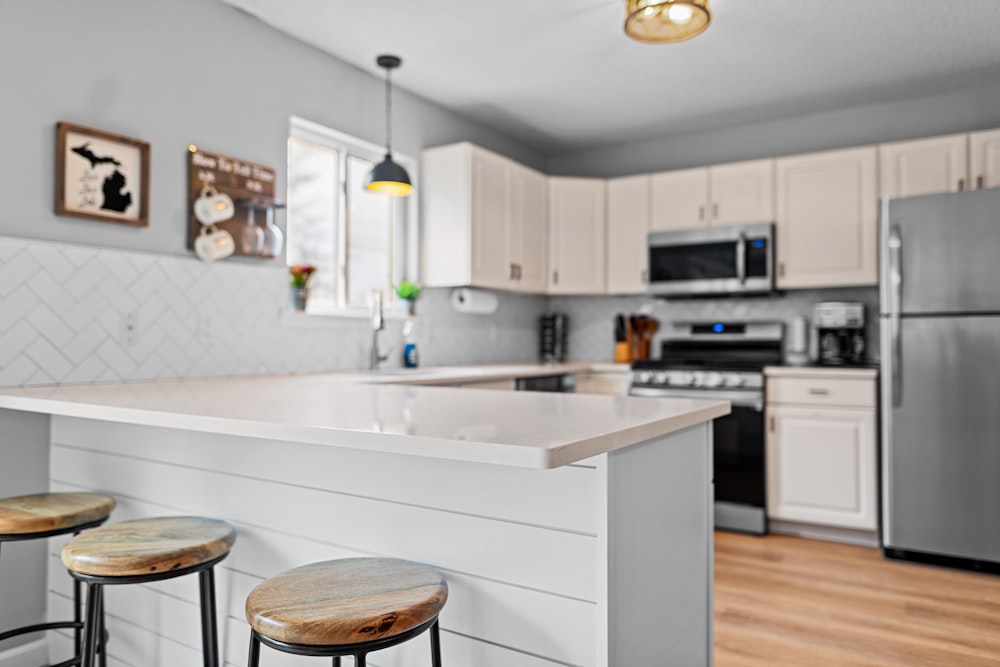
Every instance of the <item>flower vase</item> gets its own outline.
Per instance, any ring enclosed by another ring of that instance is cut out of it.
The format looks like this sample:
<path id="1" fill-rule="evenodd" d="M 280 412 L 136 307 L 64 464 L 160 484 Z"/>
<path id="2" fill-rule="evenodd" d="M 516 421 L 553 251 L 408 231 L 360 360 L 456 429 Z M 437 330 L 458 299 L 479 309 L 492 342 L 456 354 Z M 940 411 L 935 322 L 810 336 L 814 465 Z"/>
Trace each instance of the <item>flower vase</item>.
<path id="1" fill-rule="evenodd" d="M 399 299 L 401 313 L 407 316 L 413 317 L 415 309 L 415 300 L 407 299 Z"/>
<path id="2" fill-rule="evenodd" d="M 293 310 L 300 312 L 305 312 L 307 303 L 309 290 L 308 287 L 293 287 L 291 289 L 291 303 Z"/>

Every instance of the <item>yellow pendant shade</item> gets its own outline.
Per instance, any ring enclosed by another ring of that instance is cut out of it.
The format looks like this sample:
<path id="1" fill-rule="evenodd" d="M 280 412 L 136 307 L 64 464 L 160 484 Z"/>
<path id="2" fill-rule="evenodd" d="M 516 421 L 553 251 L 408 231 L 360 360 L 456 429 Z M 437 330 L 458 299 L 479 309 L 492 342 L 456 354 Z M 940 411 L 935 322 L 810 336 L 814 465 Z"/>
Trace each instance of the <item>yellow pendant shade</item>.
<path id="1" fill-rule="evenodd" d="M 704 32 L 708 27 L 712 19 L 708 0 L 626 0 L 626 9 L 625 32 L 632 38 L 643 43 L 669 43 L 686 41 Z"/>

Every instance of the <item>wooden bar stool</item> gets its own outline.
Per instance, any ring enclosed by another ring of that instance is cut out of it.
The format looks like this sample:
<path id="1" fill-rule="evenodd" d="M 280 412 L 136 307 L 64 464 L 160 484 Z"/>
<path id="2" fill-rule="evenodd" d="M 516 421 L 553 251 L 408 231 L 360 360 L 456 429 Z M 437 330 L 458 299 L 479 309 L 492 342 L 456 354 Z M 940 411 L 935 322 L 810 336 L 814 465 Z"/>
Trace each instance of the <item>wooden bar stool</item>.
<path id="1" fill-rule="evenodd" d="M 438 617 L 447 599 L 448 587 L 442 575 L 431 567 L 397 559 L 379 558 L 352 558 L 312 564 L 293 569 L 261 583 L 249 594 L 246 605 L 246 615 L 251 631 L 248 667 L 259 667 L 261 643 L 280 651 L 297 655 L 333 658 L 333 667 L 340 667 L 340 656 L 354 656 L 356 667 L 365 667 L 368 653 L 400 644 L 430 629 L 432 667 L 441 667 Z"/>
<path id="2" fill-rule="evenodd" d="M 116 504 L 114 499 L 105 495 L 90 493 L 43 493 L 0 499 L 0 543 L 40 539 L 70 533 L 75 533 L 101 525 L 108 519 Z M 75 653 L 73 658 L 59 663 L 54 667 L 67 667 L 80 664 L 82 653 L 82 585 L 74 580 L 74 620 L 35 624 L 6 631 L 0 634 L 0 642 L 20 635 L 59 629 L 74 629 Z"/>
<path id="3" fill-rule="evenodd" d="M 122 522 L 83 533 L 68 542 L 62 552 L 62 561 L 74 578 L 88 585 L 82 667 L 93 667 L 97 657 L 98 637 L 103 625 L 104 604 L 103 586 L 154 582 L 199 573 L 203 658 L 205 667 L 219 666 L 214 578 L 214 566 L 227 557 L 235 541 L 237 531 L 224 521 L 199 517 L 160 517 Z M 107 657 L 101 652 L 102 665 Z"/>

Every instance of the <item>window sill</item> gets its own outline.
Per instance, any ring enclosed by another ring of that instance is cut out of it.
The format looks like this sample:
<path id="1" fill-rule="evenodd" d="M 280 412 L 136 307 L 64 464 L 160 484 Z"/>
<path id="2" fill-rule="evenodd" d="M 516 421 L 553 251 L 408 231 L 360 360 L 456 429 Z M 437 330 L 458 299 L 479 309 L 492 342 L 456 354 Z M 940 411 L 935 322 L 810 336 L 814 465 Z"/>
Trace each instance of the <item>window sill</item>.
<path id="1" fill-rule="evenodd" d="M 340 309 L 316 307 L 303 311 L 298 311 L 286 307 L 281 309 L 280 318 L 280 325 L 295 328 L 318 327 L 331 325 L 344 320 L 353 321 L 370 319 L 371 315 L 369 309 L 360 307 Z M 403 320 L 412 319 L 411 315 L 400 312 L 391 305 L 383 309 L 383 319 L 388 320 Z"/>

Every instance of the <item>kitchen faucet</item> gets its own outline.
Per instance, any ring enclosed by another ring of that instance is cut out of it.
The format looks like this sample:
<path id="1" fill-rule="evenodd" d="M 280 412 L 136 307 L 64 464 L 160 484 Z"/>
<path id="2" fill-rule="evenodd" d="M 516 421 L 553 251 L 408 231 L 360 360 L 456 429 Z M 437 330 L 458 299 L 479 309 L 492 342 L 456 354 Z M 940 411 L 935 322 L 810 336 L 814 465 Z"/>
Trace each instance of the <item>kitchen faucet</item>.
<path id="1" fill-rule="evenodd" d="M 371 307 L 370 320 L 372 331 L 372 338 L 369 369 L 373 371 L 379 370 L 380 363 L 388 359 L 388 354 L 382 356 L 379 352 L 378 339 L 379 341 L 379 333 L 384 327 L 384 320 L 382 306 L 382 292 L 378 290 L 372 290 L 370 303 Z"/>

